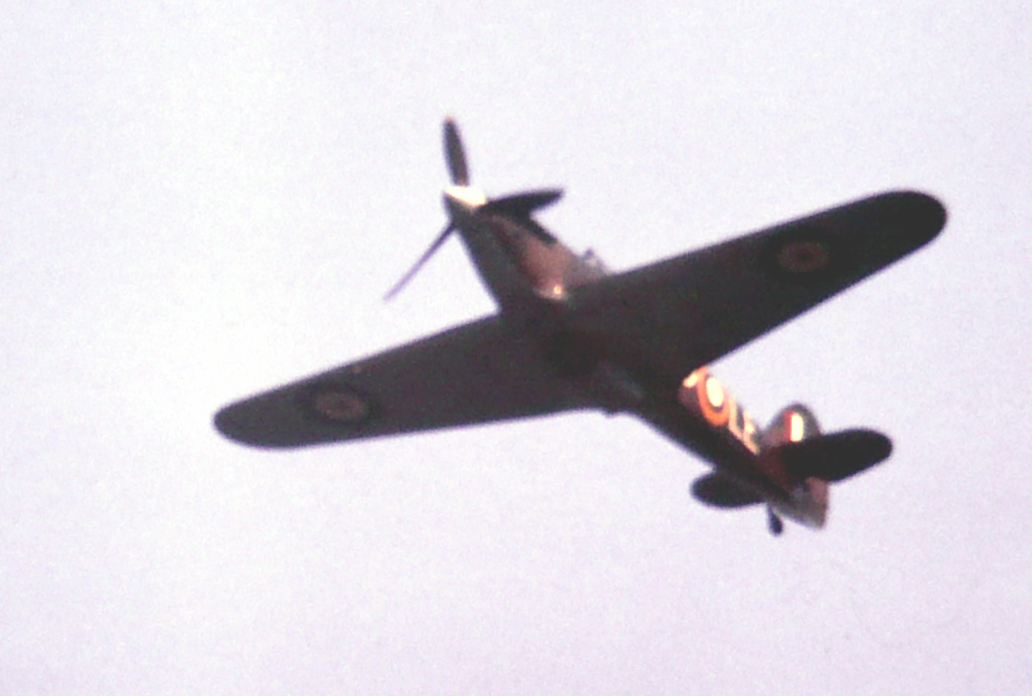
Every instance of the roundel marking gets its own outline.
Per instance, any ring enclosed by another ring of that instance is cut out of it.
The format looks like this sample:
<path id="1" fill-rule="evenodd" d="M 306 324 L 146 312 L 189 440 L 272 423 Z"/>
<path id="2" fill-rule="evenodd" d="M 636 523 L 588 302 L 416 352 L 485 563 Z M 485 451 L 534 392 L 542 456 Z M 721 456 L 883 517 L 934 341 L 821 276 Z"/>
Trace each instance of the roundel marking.
<path id="1" fill-rule="evenodd" d="M 325 420 L 335 423 L 351 425 L 360 423 L 369 418 L 371 411 L 370 405 L 364 398 L 354 391 L 346 387 L 327 385 L 315 390 L 310 396 L 309 405 L 316 415 Z"/>
<path id="2" fill-rule="evenodd" d="M 701 411 L 708 422 L 715 426 L 722 426 L 728 423 L 730 416 L 730 406 L 729 401 L 722 386 L 716 378 L 705 372 L 697 382 L 696 390 Z"/>
<path id="3" fill-rule="evenodd" d="M 781 247 L 775 255 L 776 262 L 780 268 L 789 273 L 803 275 L 823 271 L 827 269 L 831 260 L 831 254 L 827 244 L 821 241 L 812 239 L 803 239 L 788 242 Z"/>
<path id="4" fill-rule="evenodd" d="M 831 229 L 818 222 L 810 222 L 792 227 L 772 236 L 766 243 L 760 257 L 761 268 L 781 280 L 797 284 L 818 284 L 830 281 L 841 274 L 850 272 L 852 256 L 844 240 Z"/>
<path id="5" fill-rule="evenodd" d="M 725 398 L 725 394 L 722 386 L 715 378 L 711 378 L 706 381 L 706 396 L 708 401 L 713 408 L 719 409 L 723 406 Z"/>

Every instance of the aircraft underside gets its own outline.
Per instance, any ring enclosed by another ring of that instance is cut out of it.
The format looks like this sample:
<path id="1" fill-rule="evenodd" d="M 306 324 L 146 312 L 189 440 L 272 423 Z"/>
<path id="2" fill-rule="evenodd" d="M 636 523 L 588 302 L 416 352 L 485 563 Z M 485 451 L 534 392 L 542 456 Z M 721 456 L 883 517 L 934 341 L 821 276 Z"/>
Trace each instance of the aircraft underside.
<path id="1" fill-rule="evenodd" d="M 563 191 L 549 188 L 491 199 L 470 184 L 469 169 L 456 125 L 445 121 L 445 154 L 452 183 L 443 194 L 449 221 L 420 259 L 386 295 L 394 297 L 456 230 L 484 284 L 497 302 L 499 312 L 233 403 L 217 412 L 214 425 L 228 438 L 256 447 L 287 448 L 395 435 L 588 409 L 632 413 L 715 468 L 692 484 L 692 496 L 711 507 L 725 509 L 764 506 L 772 533 L 782 532 L 781 515 L 815 529 L 826 522 L 829 487 L 888 458 L 892 442 L 877 431 L 857 428 L 823 435 L 811 411 L 798 403 L 785 408 L 762 430 L 705 366 L 927 244 L 945 226 L 946 210 L 932 197 L 908 190 L 880 194 L 622 273 L 611 274 L 591 252 L 576 255 L 532 217 L 534 212 L 558 200 Z"/>

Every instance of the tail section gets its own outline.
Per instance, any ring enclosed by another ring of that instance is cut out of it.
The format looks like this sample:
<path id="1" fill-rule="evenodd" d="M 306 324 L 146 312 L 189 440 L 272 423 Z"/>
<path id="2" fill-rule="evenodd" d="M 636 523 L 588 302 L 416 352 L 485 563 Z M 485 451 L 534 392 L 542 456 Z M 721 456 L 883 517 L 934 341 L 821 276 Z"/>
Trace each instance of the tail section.
<path id="1" fill-rule="evenodd" d="M 781 484 L 789 494 L 788 500 L 781 503 L 772 503 L 772 509 L 807 525 L 818 528 L 823 527 L 826 520 L 829 501 L 829 483 L 842 481 L 875 465 L 888 457 L 892 448 L 889 438 L 878 432 L 867 429 L 852 429 L 830 434 L 822 434 L 815 416 L 808 408 L 800 404 L 795 404 L 782 409 L 762 436 L 762 450 L 757 464 L 763 471 Z"/>
<path id="2" fill-rule="evenodd" d="M 891 454 L 892 444 L 887 436 L 871 429 L 852 429 L 830 434 L 822 434 L 816 416 L 803 404 L 794 404 L 783 409 L 761 436 L 761 462 L 767 460 L 782 480 L 788 484 L 809 478 L 817 478 L 832 482 L 838 482 L 857 474 L 884 460 Z"/>
<path id="3" fill-rule="evenodd" d="M 697 500 L 711 506 L 724 509 L 736 509 L 766 503 L 769 528 L 775 536 L 783 530 L 782 515 L 811 528 L 823 528 L 827 517 L 830 483 L 842 481 L 875 465 L 888 457 L 892 448 L 890 438 L 870 429 L 852 429 L 824 435 L 816 418 L 809 407 L 796 403 L 782 409 L 757 439 L 758 453 L 755 459 L 756 473 L 764 485 L 750 484 L 720 470 L 699 478 L 693 483 L 691 491 Z"/>
<path id="4" fill-rule="evenodd" d="M 784 408 L 775 416 L 770 425 L 763 433 L 761 437 L 761 446 L 763 450 L 787 443 L 803 441 L 820 435 L 821 431 L 817 419 L 809 408 L 804 405 L 796 403 Z"/>
<path id="5" fill-rule="evenodd" d="M 851 429 L 798 442 L 791 442 L 776 447 L 771 451 L 776 453 L 790 477 L 801 479 L 815 477 L 831 482 L 838 482 L 857 474 L 881 462 L 891 454 L 892 446 L 890 438 L 878 432 L 867 429 Z"/>
<path id="6" fill-rule="evenodd" d="M 743 487 L 731 478 L 718 472 L 702 476 L 694 481 L 691 487 L 691 493 L 699 501 L 709 506 L 724 509 L 736 509 L 762 503 L 764 499 L 756 493 Z"/>
<path id="7" fill-rule="evenodd" d="M 756 464 L 763 473 L 779 484 L 788 495 L 786 499 L 770 501 L 768 507 L 768 525 L 774 535 L 780 534 L 783 527 L 777 514 L 782 514 L 809 527 L 820 528 L 825 525 L 829 501 L 829 487 L 827 481 L 817 476 L 799 476 L 786 465 L 784 454 L 787 448 L 797 447 L 800 443 L 819 441 L 822 437 L 819 423 L 810 409 L 804 405 L 796 403 L 782 409 L 761 436 L 761 451 Z"/>

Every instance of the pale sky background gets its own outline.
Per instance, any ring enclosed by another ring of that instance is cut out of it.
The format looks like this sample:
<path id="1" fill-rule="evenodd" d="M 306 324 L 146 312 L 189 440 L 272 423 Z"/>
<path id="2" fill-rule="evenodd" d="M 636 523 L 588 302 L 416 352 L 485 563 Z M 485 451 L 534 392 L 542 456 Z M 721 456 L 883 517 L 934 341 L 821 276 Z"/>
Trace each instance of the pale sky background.
<path id="1" fill-rule="evenodd" d="M 0 694 L 1014 694 L 1032 691 L 1032 367 L 1032 10 L 1027 2 L 512 2 L 6 2 L 0 12 L 0 357 Z M 944 234 L 925 250 L 715 365 L 713 369 L 762 423 L 794 399 L 810 404 L 827 430 L 863 425 L 888 431 L 896 449 L 888 463 L 834 490 L 828 529 L 815 533 L 791 524 L 780 540 L 769 537 L 761 509 L 725 514 L 694 503 L 687 488 L 706 466 L 631 418 L 584 414 L 280 454 L 248 449 L 219 438 L 210 417 L 221 404 L 493 310 L 457 241 L 451 241 L 393 304 L 380 300 L 443 225 L 440 120 L 449 113 L 460 119 L 474 181 L 495 195 L 540 185 L 566 185 L 567 197 L 541 219 L 575 249 L 591 248 L 621 270 L 885 189 L 914 188 L 939 196 L 951 213 Z"/>

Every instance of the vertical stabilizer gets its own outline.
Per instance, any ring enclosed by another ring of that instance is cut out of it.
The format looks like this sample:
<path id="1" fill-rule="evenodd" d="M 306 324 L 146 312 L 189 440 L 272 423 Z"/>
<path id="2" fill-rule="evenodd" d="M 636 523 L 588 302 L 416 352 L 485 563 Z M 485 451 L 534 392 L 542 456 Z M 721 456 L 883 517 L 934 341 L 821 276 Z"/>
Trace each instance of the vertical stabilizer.
<path id="1" fill-rule="evenodd" d="M 789 466 L 784 455 L 787 450 L 801 443 L 821 438 L 820 426 L 815 416 L 809 408 L 797 402 L 782 409 L 763 433 L 761 439 L 761 452 L 758 463 L 761 469 L 774 480 L 780 483 L 788 494 L 788 499 L 780 503 L 771 503 L 771 520 L 777 520 L 775 511 L 810 527 L 819 528 L 825 525 L 829 501 L 829 483 L 820 477 L 802 474 Z M 779 533 L 772 522 L 771 527 L 775 534 Z"/>

